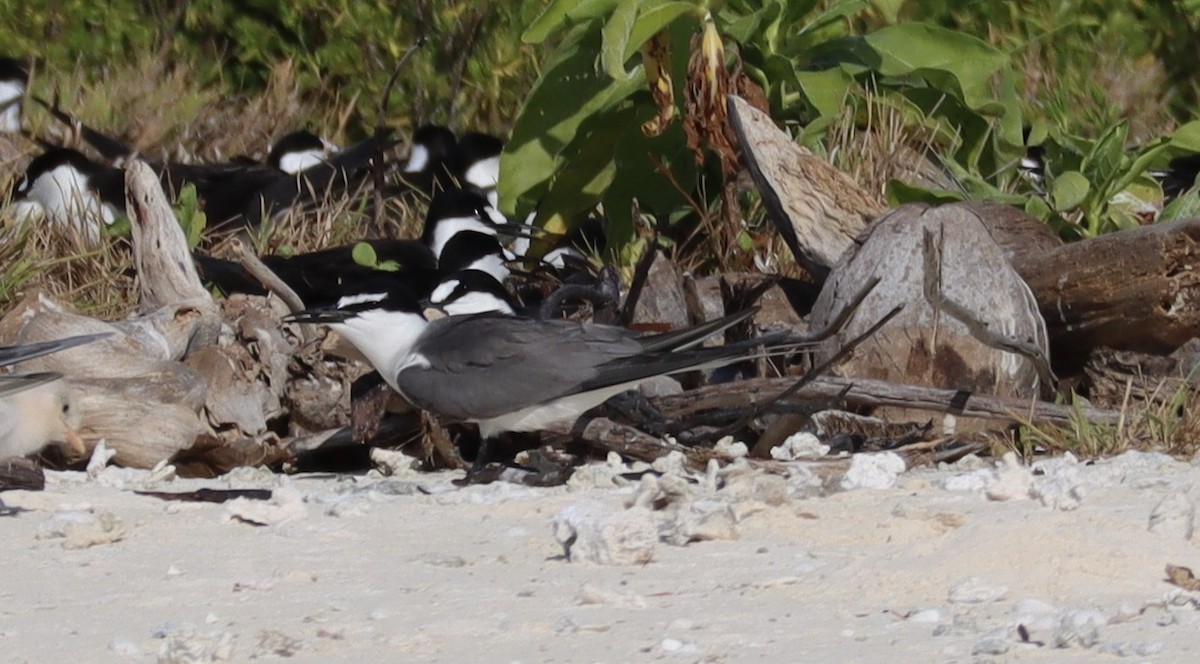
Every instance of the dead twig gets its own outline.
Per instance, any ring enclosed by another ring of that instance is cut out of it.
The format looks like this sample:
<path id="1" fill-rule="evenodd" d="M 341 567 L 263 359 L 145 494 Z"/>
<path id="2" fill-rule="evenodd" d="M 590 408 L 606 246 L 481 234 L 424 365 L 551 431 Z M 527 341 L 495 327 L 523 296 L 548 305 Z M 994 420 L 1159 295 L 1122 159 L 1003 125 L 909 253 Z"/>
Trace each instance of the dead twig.
<path id="1" fill-rule="evenodd" d="M 230 242 L 230 250 L 235 260 L 255 278 L 261 282 L 268 290 L 276 294 L 288 307 L 291 312 L 295 313 L 305 310 L 305 305 L 300 297 L 251 251 L 245 245 L 239 238 L 233 238 Z"/>
<path id="2" fill-rule="evenodd" d="M 1083 406 L 1062 405 L 1041 401 L 947 389 L 901 384 L 875 379 L 854 379 L 826 376 L 815 379 L 795 391 L 794 399 L 801 401 L 824 400 L 840 397 L 847 405 L 855 407 L 895 407 L 953 414 L 962 417 L 1069 424 L 1080 415 L 1093 422 L 1115 424 L 1120 418 L 1120 411 Z M 650 401 L 667 417 L 678 418 L 711 409 L 740 407 L 776 396 L 779 392 L 793 387 L 794 378 L 789 377 L 744 380 L 738 383 L 705 386 L 677 395 L 655 398 Z"/>
<path id="3" fill-rule="evenodd" d="M 924 298 L 935 308 L 934 330 L 930 345 L 936 342 L 938 314 L 943 311 L 964 324 L 972 336 L 981 343 L 995 349 L 1018 354 L 1030 360 L 1034 365 L 1044 390 L 1054 390 L 1058 381 L 1045 354 L 1032 341 L 1026 341 L 992 330 L 987 322 L 983 321 L 961 304 L 947 297 L 942 290 L 942 251 L 943 235 L 939 232 L 936 241 L 931 230 L 925 229 L 923 236 L 924 279 L 923 284 Z"/>

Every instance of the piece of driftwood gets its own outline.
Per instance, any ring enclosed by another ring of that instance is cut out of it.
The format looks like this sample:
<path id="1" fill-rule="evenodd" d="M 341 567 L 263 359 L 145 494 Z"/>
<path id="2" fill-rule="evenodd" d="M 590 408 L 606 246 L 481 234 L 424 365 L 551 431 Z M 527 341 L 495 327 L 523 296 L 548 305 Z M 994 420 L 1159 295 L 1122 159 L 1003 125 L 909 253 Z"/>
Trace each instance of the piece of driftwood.
<path id="1" fill-rule="evenodd" d="M 793 399 L 797 401 L 827 401 L 839 398 L 847 405 L 855 407 L 891 407 L 952 414 L 957 417 L 1069 424 L 1077 412 L 1093 422 L 1116 423 L 1120 417 L 1120 411 L 1055 404 L 1037 400 L 903 384 L 874 379 L 844 378 L 828 376 L 818 378 L 799 389 Z M 669 418 L 684 418 L 706 410 L 739 408 L 770 400 L 794 385 L 795 377 L 750 379 L 736 383 L 705 386 L 682 394 L 655 398 L 651 401 Z"/>
<path id="2" fill-rule="evenodd" d="M 744 161 L 762 197 L 767 211 L 800 265 L 816 276 L 823 276 L 855 242 L 857 235 L 873 219 L 885 210 L 880 202 L 865 192 L 845 174 L 796 143 L 773 123 L 770 117 L 736 95 L 727 96 L 729 118 L 739 142 Z"/>
<path id="3" fill-rule="evenodd" d="M 563 425 L 547 431 L 570 435 L 596 448 L 617 453 L 628 458 L 651 461 L 674 451 L 682 452 L 692 463 L 702 466 L 706 461 L 709 451 L 699 448 L 691 448 L 668 442 L 627 425 L 621 424 L 604 417 L 597 417 Z"/>
<path id="4" fill-rule="evenodd" d="M 1188 219 L 1125 230 L 1066 245 L 1044 252 L 1015 257 L 1013 264 L 1035 294 L 1048 329 L 1056 361 L 1081 361 L 1091 349 L 1102 346 L 1118 349 L 1155 353 L 1169 353 L 1200 333 L 1200 249 L 1200 219 Z"/>
<path id="5" fill-rule="evenodd" d="M 1118 408 L 1127 402 L 1154 407 L 1169 403 L 1180 395 L 1181 391 L 1196 392 L 1199 375 L 1197 370 L 1200 365 L 1200 339 L 1193 339 L 1168 356 L 1100 348 L 1091 353 L 1084 367 L 1084 374 L 1087 378 L 1089 401 Z"/>
<path id="6" fill-rule="evenodd" d="M 922 203 L 900 206 L 871 225 L 863 235 L 863 243 L 846 253 L 827 279 L 810 317 L 812 326 L 824 326 L 867 281 L 877 278 L 880 282 L 847 325 L 815 349 L 814 361 L 823 362 L 893 307 L 904 304 L 905 310 L 864 344 L 854 356 L 834 367 L 835 374 L 1025 398 L 1039 396 L 1039 364 L 1009 347 L 997 348 L 994 340 L 1002 336 L 1047 355 L 1046 334 L 1032 294 L 974 214 L 954 204 L 933 208 Z M 911 414 L 892 412 L 885 416 L 894 421 L 913 419 Z M 946 432 L 952 432 L 956 421 L 945 420 Z M 977 334 L 981 328 L 991 332 L 991 336 Z M 935 239 L 927 244 L 926 231 Z"/>
<path id="7" fill-rule="evenodd" d="M 139 296 L 138 310 L 142 313 L 149 313 L 165 307 L 196 309 L 204 323 L 197 328 L 193 346 L 214 344 L 221 325 L 215 302 L 200 280 L 184 233 L 177 220 L 155 171 L 141 160 L 134 160 L 126 165 L 126 204 L 132 230 L 134 264 L 138 274 Z"/>
<path id="8" fill-rule="evenodd" d="M 992 239 L 1012 262 L 1062 246 L 1063 242 L 1048 224 L 1021 209 L 1002 203 L 991 201 L 966 201 L 954 204 L 960 213 L 972 215 L 987 231 Z"/>
<path id="9" fill-rule="evenodd" d="M 30 461 L 22 458 L 11 458 L 7 459 L 0 459 L 0 491 L 15 490 L 27 490 L 38 491 L 43 490 L 45 482 L 44 474 L 41 468 Z"/>
<path id="10" fill-rule="evenodd" d="M 231 251 L 236 261 L 270 291 L 276 294 L 288 307 L 292 313 L 303 311 L 305 306 L 301 298 L 251 251 L 245 245 L 240 239 L 235 237 L 230 242 Z"/>

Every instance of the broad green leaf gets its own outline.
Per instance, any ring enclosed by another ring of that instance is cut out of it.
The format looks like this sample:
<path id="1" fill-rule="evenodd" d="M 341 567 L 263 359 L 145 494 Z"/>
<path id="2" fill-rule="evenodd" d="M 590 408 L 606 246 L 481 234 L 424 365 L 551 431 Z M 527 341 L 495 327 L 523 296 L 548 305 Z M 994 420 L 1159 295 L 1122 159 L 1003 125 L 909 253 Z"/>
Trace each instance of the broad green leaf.
<path id="1" fill-rule="evenodd" d="M 1165 206 L 1159 218 L 1160 222 L 1170 221 L 1180 219 L 1192 218 L 1200 216 L 1200 191 L 1194 187 L 1173 200 Z"/>
<path id="2" fill-rule="evenodd" d="M 885 22 L 890 25 L 896 23 L 898 19 L 898 15 L 906 0 L 871 0 L 871 4 L 874 8 L 882 17 Z"/>
<path id="3" fill-rule="evenodd" d="M 834 68 L 821 71 L 809 71 L 795 72 L 795 81 L 802 95 L 809 105 L 821 116 L 837 117 L 846 103 L 846 98 L 854 81 L 841 69 Z"/>
<path id="4" fill-rule="evenodd" d="M 652 115 L 647 108 L 630 120 L 630 129 L 620 137 L 614 157 L 617 170 L 616 176 L 602 198 L 608 223 L 609 246 L 619 246 L 635 237 L 630 202 L 637 197 L 642 212 L 672 222 L 688 215 L 690 210 L 684 196 L 656 166 L 661 165 L 680 187 L 693 191 L 698 183 L 697 166 L 692 152 L 687 148 L 681 123 L 675 122 L 662 134 L 653 138 L 646 138 L 635 128 Z"/>
<path id="5" fill-rule="evenodd" d="M 608 15 L 620 0 L 555 0 L 537 17 L 521 36 L 522 41 L 527 44 L 539 44 L 553 34 L 577 22 Z"/>
<path id="6" fill-rule="evenodd" d="M 644 73 L 639 65 L 627 79 L 617 81 L 595 70 L 595 54 L 602 46 L 599 31 L 583 25 L 560 48 L 561 56 L 549 65 L 536 83 L 518 117 L 501 159 L 501 170 L 504 174 L 498 187 L 502 211 L 512 217 L 518 210 L 518 204 L 523 197 L 529 207 L 543 193 L 547 182 L 561 162 L 558 154 L 574 140 L 581 124 L 588 119 L 614 107 L 634 92 L 645 87 Z"/>
<path id="7" fill-rule="evenodd" d="M 697 12 L 697 6 L 690 2 L 670 0 L 661 0 L 657 2 L 641 2 L 641 9 L 628 40 L 625 50 L 624 59 L 626 61 L 641 49 L 642 45 L 682 16 Z M 683 53 L 675 53 L 676 57 L 682 57 Z"/>
<path id="8" fill-rule="evenodd" d="M 1189 152 L 1196 152 L 1200 153 L 1200 120 L 1190 122 L 1178 128 L 1169 136 L 1169 140 L 1172 147 L 1180 148 Z"/>
<path id="9" fill-rule="evenodd" d="M 778 15 L 780 8 L 778 4 L 768 4 L 753 12 L 744 13 L 731 10 L 728 6 L 716 14 L 715 18 L 722 33 L 745 48 L 756 48 L 760 46 L 755 38 L 762 32 L 761 26 L 765 22 L 770 22 Z"/>
<path id="10" fill-rule="evenodd" d="M 889 26 L 867 35 L 864 39 L 877 55 L 876 70 L 886 76 L 920 75 L 945 91 L 957 93 L 970 108 L 977 109 L 993 108 L 1002 111 L 991 90 L 991 76 L 1008 65 L 1009 57 L 976 37 L 945 28 L 917 22 Z"/>
<path id="11" fill-rule="evenodd" d="M 961 192 L 946 190 L 937 190 L 920 187 L 894 178 L 888 182 L 886 192 L 888 203 L 893 207 L 907 203 L 922 202 L 932 205 L 940 205 L 965 200 Z"/>
<path id="12" fill-rule="evenodd" d="M 1086 198 L 1090 189 L 1091 185 L 1087 178 L 1078 171 L 1068 171 L 1055 178 L 1050 193 L 1054 209 L 1060 212 L 1071 210 L 1080 206 Z"/>
<path id="13" fill-rule="evenodd" d="M 1043 198 L 1036 196 L 1029 196 L 1024 205 L 1024 210 L 1031 215 L 1045 221 L 1049 220 L 1052 216 L 1053 212 L 1049 206 Z"/>
<path id="14" fill-rule="evenodd" d="M 622 0 L 602 29 L 602 41 L 601 62 L 605 72 L 615 79 L 622 79 L 626 77 L 625 63 L 652 37 L 668 27 L 675 20 L 686 13 L 698 11 L 694 3 L 671 0 Z"/>
<path id="15" fill-rule="evenodd" d="M 780 30 L 779 34 L 786 38 L 788 52 L 805 49 L 812 40 L 819 38 L 831 26 L 840 22 L 847 17 L 858 13 L 868 8 L 870 4 L 865 0 L 838 0 L 819 14 L 806 21 L 796 30 L 795 26 L 817 6 L 816 2 L 797 2 L 793 0 L 776 0 L 785 4 L 785 8 L 775 28 Z M 769 42 L 776 45 L 776 51 L 783 47 L 775 35 L 768 35 Z"/>
<path id="16" fill-rule="evenodd" d="M 604 25 L 601 32 L 602 37 L 601 62 L 604 71 L 611 77 L 618 80 L 628 77 L 624 65 L 626 58 L 626 49 L 638 14 L 638 10 L 641 0 L 621 0 Z"/>
<path id="17" fill-rule="evenodd" d="M 581 130 L 579 135 L 564 152 L 572 166 L 556 174 L 539 206 L 535 224 L 553 233 L 566 234 L 570 232 L 574 215 L 594 207 L 613 180 L 616 170 L 614 155 L 619 138 L 631 129 L 630 119 L 636 115 L 632 107 L 620 111 L 592 118 Z M 534 255 L 540 254 L 546 248 L 535 242 Z"/>

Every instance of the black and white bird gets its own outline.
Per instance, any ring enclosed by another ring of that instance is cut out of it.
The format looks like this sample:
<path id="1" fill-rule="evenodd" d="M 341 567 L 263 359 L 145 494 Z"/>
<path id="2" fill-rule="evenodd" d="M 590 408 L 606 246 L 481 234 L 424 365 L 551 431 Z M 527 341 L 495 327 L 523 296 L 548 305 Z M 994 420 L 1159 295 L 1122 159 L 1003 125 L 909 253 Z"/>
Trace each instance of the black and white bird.
<path id="1" fill-rule="evenodd" d="M 498 208 L 498 187 L 500 176 L 500 157 L 504 147 L 503 140 L 495 136 L 480 132 L 468 132 L 460 137 L 455 149 L 456 173 L 463 187 L 475 189 L 485 196 L 493 208 Z"/>
<path id="2" fill-rule="evenodd" d="M 434 287 L 427 301 L 430 306 L 449 316 L 467 315 L 491 312 L 508 315 L 516 315 L 519 308 L 501 282 L 489 273 L 474 269 L 466 269 L 445 275 Z"/>
<path id="3" fill-rule="evenodd" d="M 412 135 L 408 158 L 402 168 L 401 177 L 407 187 L 427 195 L 455 187 L 453 180 L 455 173 L 457 138 L 451 130 L 441 125 L 426 124 L 416 129 Z"/>
<path id="4" fill-rule="evenodd" d="M 8 133 L 13 134 L 21 132 L 21 113 L 28 80 L 28 74 L 21 62 L 9 57 L 0 57 L 0 133 Z"/>
<path id="5" fill-rule="evenodd" d="M 64 229 L 72 229 L 92 245 L 98 241 L 102 227 L 113 224 L 116 219 L 124 215 L 125 197 L 124 173 L 119 169 L 96 163 L 77 151 L 67 148 L 50 148 L 30 162 L 22 179 L 13 190 L 12 198 L 18 208 L 17 217 L 25 217 L 40 210 L 50 222 Z"/>
<path id="6" fill-rule="evenodd" d="M 81 421 L 81 413 L 72 404 L 70 392 L 58 373 L 46 372 L 25 375 L 7 374 L 0 375 L 0 458 L 29 455 L 39 451 L 51 443 L 65 443 L 71 450 L 80 455 L 86 454 L 86 449 L 77 431 Z M 102 333 L 71 337 L 60 340 L 0 348 L 0 366 L 7 366 L 98 340 L 110 335 Z"/>
<path id="7" fill-rule="evenodd" d="M 510 271 L 504 263 L 514 257 L 505 251 L 496 238 L 505 228 L 494 222 L 493 215 L 498 216 L 478 193 L 459 189 L 436 193 L 426 216 L 423 236 L 419 239 L 374 239 L 292 256 L 264 256 L 261 260 L 309 306 L 330 304 L 346 293 L 354 295 L 386 289 L 388 280 L 403 280 L 407 289 L 418 289 L 418 297 L 426 297 L 441 275 L 464 269 L 484 269 L 502 281 Z M 201 277 L 227 293 L 266 294 L 262 284 L 237 263 L 196 253 L 195 258 Z M 374 265 L 361 265 L 355 259 L 355 249 L 360 243 L 369 245 L 376 259 Z"/>
<path id="8" fill-rule="evenodd" d="M 288 175 L 297 175 L 327 161 L 334 154 L 339 152 L 340 148 L 310 131 L 301 130 L 286 134 L 273 145 L 266 158 L 266 164 Z"/>
<path id="9" fill-rule="evenodd" d="M 259 258 L 309 306 L 322 306 L 334 303 L 344 294 L 387 287 L 396 278 L 412 281 L 417 293 L 432 288 L 439 277 L 436 258 L 422 242 L 410 240 L 372 239 L 291 256 L 268 255 Z M 193 256 L 201 279 L 216 286 L 226 294 L 237 293 L 265 295 L 268 291 L 254 276 L 238 263 L 197 253 Z M 354 259 L 356 248 L 362 244 L 368 245 L 375 258 L 375 265 L 362 265 Z"/>
<path id="10" fill-rule="evenodd" d="M 750 357 L 765 340 L 710 348 L 692 348 L 708 337 L 754 312 L 747 313 L 676 332 L 640 338 L 624 328 L 559 321 L 546 321 L 495 313 L 443 317 L 429 321 L 420 303 L 401 293 L 388 293 L 358 300 L 343 300 L 336 309 L 301 312 L 288 317 L 290 321 L 326 324 L 355 346 L 395 391 L 420 408 L 455 421 L 477 423 L 483 443 L 474 465 L 476 471 L 486 462 L 490 445 L 503 433 L 541 431 L 576 418 L 614 396 L 657 376 L 726 365 Z"/>

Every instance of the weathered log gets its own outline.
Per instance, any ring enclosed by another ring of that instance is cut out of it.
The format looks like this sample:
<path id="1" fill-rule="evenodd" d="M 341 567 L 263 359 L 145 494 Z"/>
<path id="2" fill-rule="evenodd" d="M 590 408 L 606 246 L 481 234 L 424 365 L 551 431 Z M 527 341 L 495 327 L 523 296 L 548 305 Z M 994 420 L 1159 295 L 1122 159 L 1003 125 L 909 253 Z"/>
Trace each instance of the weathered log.
<path id="1" fill-rule="evenodd" d="M 1200 333 L 1200 249 L 1200 219 L 1189 219 L 1136 228 L 1064 245 L 1046 252 L 1014 257 L 1013 265 L 1032 289 L 1046 322 L 1056 362 L 1082 360 L 1091 349 L 1102 346 L 1116 349 L 1167 354 Z"/>
<path id="2" fill-rule="evenodd" d="M 965 201 L 953 204 L 961 214 L 973 216 L 985 229 L 1011 262 L 1062 246 L 1063 242 L 1047 223 L 1014 206 L 992 201 Z"/>
<path id="3" fill-rule="evenodd" d="M 840 375 L 1019 397 L 1038 396 L 1039 368 L 1045 367 L 1046 333 L 1034 298 L 976 215 L 957 204 L 934 208 L 920 203 L 900 206 L 872 224 L 861 237 L 862 243 L 845 254 L 828 278 L 810 316 L 810 324 L 824 327 L 871 278 L 880 281 L 853 319 L 832 338 L 817 347 L 814 359 L 824 362 L 853 337 L 898 305 L 906 307 L 899 315 L 863 345 L 859 353 L 833 368 Z M 907 413 L 890 413 L 889 420 L 912 419 Z"/>
<path id="4" fill-rule="evenodd" d="M 738 138 L 743 157 L 771 218 L 787 243 L 798 263 L 817 277 L 823 276 L 855 242 L 855 238 L 871 219 L 883 212 L 883 206 L 865 192 L 846 175 L 795 142 L 774 124 L 770 117 L 734 94 L 727 98 L 730 121 Z"/>
<path id="5" fill-rule="evenodd" d="M 902 384 L 870 379 L 821 377 L 798 390 L 792 401 L 828 401 L 838 399 L 852 407 L 876 407 L 887 406 L 952 414 L 958 417 L 1069 424 L 1077 413 L 1094 422 L 1115 423 L 1120 419 L 1120 411 L 1055 404 L 1036 400 Z M 669 418 L 683 418 L 706 410 L 744 407 L 772 399 L 795 383 L 794 377 L 752 379 L 736 383 L 705 386 L 682 394 L 656 398 L 651 401 Z"/>

